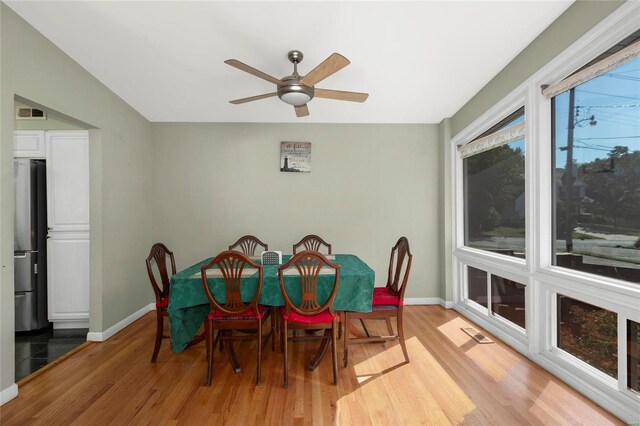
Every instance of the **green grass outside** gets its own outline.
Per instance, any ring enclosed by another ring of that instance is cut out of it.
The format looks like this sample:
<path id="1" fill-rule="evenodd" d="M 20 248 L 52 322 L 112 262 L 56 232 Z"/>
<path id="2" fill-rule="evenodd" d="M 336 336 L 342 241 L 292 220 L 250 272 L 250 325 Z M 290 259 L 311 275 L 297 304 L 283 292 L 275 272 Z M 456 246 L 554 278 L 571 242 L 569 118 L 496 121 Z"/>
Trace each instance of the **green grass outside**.
<path id="1" fill-rule="evenodd" d="M 525 238 L 525 227 L 519 228 L 514 228 L 505 226 L 501 226 L 495 228 L 491 231 L 482 235 L 482 237 L 506 237 L 521 238 Z"/>
<path id="2" fill-rule="evenodd" d="M 586 224 L 580 224 L 576 225 L 587 231 L 591 232 L 600 233 L 619 234 L 640 237 L 640 229 L 619 227 L 617 228 L 611 225 L 597 224 L 593 224 L 590 223 Z"/>
<path id="3" fill-rule="evenodd" d="M 602 240 L 605 238 L 597 237 L 579 232 L 574 231 L 573 234 L 573 239 L 586 240 L 593 240 L 598 239 Z"/>
<path id="4" fill-rule="evenodd" d="M 640 265 L 640 260 L 631 259 L 624 257 L 611 256 L 598 253 L 594 253 L 587 251 L 581 251 L 577 250 L 572 253 L 577 254 L 584 255 L 594 257 L 610 260 L 614 260 L 616 261 Z"/>

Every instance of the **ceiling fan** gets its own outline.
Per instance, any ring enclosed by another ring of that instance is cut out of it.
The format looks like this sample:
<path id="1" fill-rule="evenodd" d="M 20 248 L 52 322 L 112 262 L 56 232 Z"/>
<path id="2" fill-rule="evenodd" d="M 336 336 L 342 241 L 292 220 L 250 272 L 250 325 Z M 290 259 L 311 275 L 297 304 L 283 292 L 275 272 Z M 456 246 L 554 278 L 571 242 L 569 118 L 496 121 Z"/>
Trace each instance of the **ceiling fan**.
<path id="1" fill-rule="evenodd" d="M 348 59 L 336 52 L 331 55 L 305 76 L 300 76 L 297 71 L 297 65 L 303 60 L 303 53 L 297 50 L 293 50 L 288 53 L 288 58 L 295 66 L 292 74 L 281 79 L 277 79 L 263 72 L 234 59 L 225 60 L 225 63 L 253 75 L 277 85 L 277 91 L 260 95 L 229 101 L 233 104 L 240 104 L 276 96 L 284 102 L 294 106 L 297 118 L 310 115 L 307 104 L 313 97 L 356 102 L 363 102 L 368 98 L 368 93 L 363 93 L 315 88 L 316 84 L 350 64 Z"/>

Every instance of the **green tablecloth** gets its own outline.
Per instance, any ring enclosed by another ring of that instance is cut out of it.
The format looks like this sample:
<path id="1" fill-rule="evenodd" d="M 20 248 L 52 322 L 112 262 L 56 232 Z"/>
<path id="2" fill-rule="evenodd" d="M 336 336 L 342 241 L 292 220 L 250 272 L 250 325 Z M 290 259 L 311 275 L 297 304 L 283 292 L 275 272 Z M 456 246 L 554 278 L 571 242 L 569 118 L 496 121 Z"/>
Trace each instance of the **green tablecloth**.
<path id="1" fill-rule="evenodd" d="M 199 273 L 201 266 L 211 261 L 211 257 L 177 273 L 171 279 L 169 313 L 169 321 L 172 351 L 181 352 L 195 336 L 203 323 L 209 310 L 209 306 Z M 334 262 L 341 266 L 339 287 L 334 302 L 334 309 L 342 311 L 371 312 L 372 293 L 375 281 L 374 271 L 355 255 L 343 255 L 337 254 Z M 271 306 L 283 306 L 284 302 L 279 285 L 277 265 L 265 265 L 263 269 L 263 285 L 259 300 L 260 304 Z M 320 304 L 328 298 L 333 281 L 333 275 L 320 275 L 318 281 L 318 297 Z M 248 302 L 253 298 L 257 284 L 257 273 L 253 276 L 243 278 L 242 295 L 243 300 Z M 285 285 L 294 303 L 300 300 L 300 279 L 296 276 L 285 276 Z M 225 296 L 225 286 L 222 278 L 208 278 L 208 283 L 212 292 L 217 299 L 223 301 Z M 285 255 L 282 262 L 286 262 L 291 256 Z"/>

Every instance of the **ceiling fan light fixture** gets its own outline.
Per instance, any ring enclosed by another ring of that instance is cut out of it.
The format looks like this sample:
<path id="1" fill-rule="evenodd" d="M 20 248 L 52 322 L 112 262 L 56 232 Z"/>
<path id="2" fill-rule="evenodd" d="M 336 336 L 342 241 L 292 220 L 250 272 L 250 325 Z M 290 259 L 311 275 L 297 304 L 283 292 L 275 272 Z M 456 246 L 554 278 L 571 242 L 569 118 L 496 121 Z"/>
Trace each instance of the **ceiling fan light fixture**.
<path id="1" fill-rule="evenodd" d="M 286 103 L 291 105 L 298 106 L 304 105 L 312 99 L 308 94 L 301 92 L 290 92 L 284 94 L 280 96 L 280 99 Z"/>
<path id="2" fill-rule="evenodd" d="M 313 88 L 308 86 L 302 85 L 296 82 L 296 83 L 284 85 L 278 87 L 278 97 L 284 102 L 291 105 L 295 106 L 299 106 L 304 105 L 312 99 L 314 95 Z"/>

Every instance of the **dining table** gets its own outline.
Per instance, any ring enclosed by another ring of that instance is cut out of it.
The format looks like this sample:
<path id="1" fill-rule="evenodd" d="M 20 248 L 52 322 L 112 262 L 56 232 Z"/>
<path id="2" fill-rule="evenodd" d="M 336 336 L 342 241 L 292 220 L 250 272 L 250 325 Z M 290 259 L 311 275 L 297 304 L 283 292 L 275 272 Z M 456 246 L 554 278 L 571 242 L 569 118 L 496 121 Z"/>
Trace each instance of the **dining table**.
<path id="1" fill-rule="evenodd" d="M 170 294 L 168 310 L 171 345 L 173 352 L 181 352 L 195 339 L 209 312 L 210 308 L 201 277 L 201 267 L 209 263 L 213 258 L 207 258 L 173 275 L 170 282 Z M 326 256 L 329 261 L 340 265 L 340 278 L 334 302 L 335 311 L 370 312 L 372 308 L 372 301 L 375 273 L 368 265 L 357 256 L 352 254 L 336 254 Z M 280 286 L 278 272 L 279 265 L 265 265 L 263 265 L 263 281 L 258 303 L 270 307 L 279 307 L 285 305 Z M 258 282 L 257 268 L 255 274 L 243 274 L 241 286 L 241 296 L 244 302 L 250 302 L 255 294 Z M 219 274 L 207 275 L 207 283 L 216 300 L 224 303 L 226 295 L 224 280 Z M 320 305 L 328 299 L 333 285 L 333 275 L 320 274 L 318 278 L 317 292 Z M 301 288 L 299 275 L 283 275 L 283 281 L 289 295 L 295 304 L 301 297 Z M 312 364 L 315 368 L 325 351 L 321 350 Z M 260 256 L 250 256 L 251 261 L 261 264 Z M 286 263 L 293 255 L 282 255 L 282 262 Z M 247 263 L 246 268 L 251 268 Z"/>

